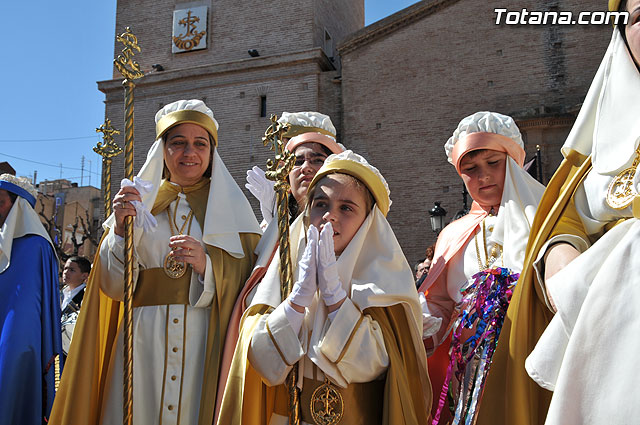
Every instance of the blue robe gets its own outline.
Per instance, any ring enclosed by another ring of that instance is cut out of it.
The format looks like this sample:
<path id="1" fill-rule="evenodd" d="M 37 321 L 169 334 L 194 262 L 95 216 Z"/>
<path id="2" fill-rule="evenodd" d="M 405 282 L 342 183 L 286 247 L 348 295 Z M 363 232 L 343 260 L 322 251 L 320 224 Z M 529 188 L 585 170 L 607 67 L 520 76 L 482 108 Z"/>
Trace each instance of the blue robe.
<path id="1" fill-rule="evenodd" d="M 23 425 L 42 425 L 49 416 L 55 393 L 54 358 L 59 354 L 62 358 L 60 315 L 60 307 L 58 291 L 58 263 L 51 244 L 42 237 L 35 235 L 27 235 L 13 240 L 13 244 L 9 267 L 0 274 L 0 425 L 18 424 Z"/>

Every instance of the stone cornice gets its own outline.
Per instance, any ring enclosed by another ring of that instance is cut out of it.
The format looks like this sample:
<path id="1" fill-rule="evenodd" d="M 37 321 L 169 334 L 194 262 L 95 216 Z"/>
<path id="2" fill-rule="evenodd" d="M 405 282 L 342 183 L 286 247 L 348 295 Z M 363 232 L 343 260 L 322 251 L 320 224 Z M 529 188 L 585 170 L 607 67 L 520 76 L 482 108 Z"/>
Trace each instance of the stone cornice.
<path id="1" fill-rule="evenodd" d="M 340 55 L 344 55 L 365 45 L 406 26 L 414 22 L 439 11 L 459 1 L 460 0 L 423 0 L 359 30 L 354 33 L 341 42 L 337 48 Z"/>
<path id="2" fill-rule="evenodd" d="M 320 47 L 307 50 L 284 54 L 267 56 L 215 64 L 203 65 L 187 68 L 149 73 L 135 83 L 137 87 L 142 87 L 165 83 L 180 79 L 191 78 L 212 78 L 226 74 L 235 74 L 248 73 L 273 68 L 291 67 L 295 65 L 308 64 L 316 64 L 319 71 L 330 71 L 336 69 Z M 122 90 L 121 79 L 114 79 L 97 82 L 99 90 L 106 94 L 118 90 Z"/>

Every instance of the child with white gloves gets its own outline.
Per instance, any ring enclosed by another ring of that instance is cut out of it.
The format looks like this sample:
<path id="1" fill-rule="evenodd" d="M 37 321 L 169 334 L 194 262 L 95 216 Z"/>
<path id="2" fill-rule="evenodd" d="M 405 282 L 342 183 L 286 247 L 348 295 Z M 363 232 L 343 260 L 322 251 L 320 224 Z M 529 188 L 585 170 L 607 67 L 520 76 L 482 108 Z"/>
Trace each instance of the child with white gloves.
<path id="1" fill-rule="evenodd" d="M 413 274 L 386 219 L 390 204 L 388 188 L 380 172 L 352 151 L 329 156 L 309 185 L 305 211 L 291 226 L 290 237 L 295 282 L 289 296 L 283 299 L 280 292 L 279 255 L 275 256 L 262 282 L 257 286 L 249 307 L 243 316 L 241 332 L 233 361 L 218 423 L 257 423 L 288 424 L 288 408 L 285 381 L 294 364 L 298 369 L 297 386 L 300 390 L 300 413 L 303 424 L 332 420 L 344 424 L 412 424 L 427 423 L 431 392 L 426 367 L 426 357 L 422 341 L 422 313 L 413 282 Z"/>

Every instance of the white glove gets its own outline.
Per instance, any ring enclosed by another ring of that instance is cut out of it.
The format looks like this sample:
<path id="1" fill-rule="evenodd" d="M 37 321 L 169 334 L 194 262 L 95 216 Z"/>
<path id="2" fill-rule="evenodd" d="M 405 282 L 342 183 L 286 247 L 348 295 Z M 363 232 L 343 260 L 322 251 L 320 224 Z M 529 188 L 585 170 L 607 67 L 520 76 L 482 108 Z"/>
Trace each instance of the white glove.
<path id="1" fill-rule="evenodd" d="M 327 222 L 320 233 L 318 245 L 318 286 L 320 290 L 326 306 L 334 305 L 347 297 L 346 291 L 342 287 L 339 277 L 333 239 L 334 232 L 331 223 Z"/>
<path id="2" fill-rule="evenodd" d="M 134 225 L 139 228 L 143 227 L 145 232 L 155 231 L 157 224 L 155 217 L 147 210 L 142 202 L 138 201 L 131 201 L 131 204 L 136 208 L 136 215 L 134 221 Z M 141 179 L 137 176 L 135 176 L 133 182 L 126 178 L 121 181 L 121 188 L 132 186 L 138 191 L 141 197 L 150 192 L 153 188 L 153 183 Z"/>
<path id="3" fill-rule="evenodd" d="M 312 225 L 308 228 L 307 237 L 307 244 L 304 252 L 299 264 L 300 271 L 298 279 L 294 284 L 291 292 L 288 298 L 290 302 L 302 307 L 308 307 L 310 306 L 317 291 L 317 277 L 316 279 L 317 267 L 316 262 L 318 242 L 318 231 L 316 227 Z"/>
<path id="4" fill-rule="evenodd" d="M 274 186 L 275 182 L 267 179 L 263 170 L 257 166 L 247 171 L 246 183 L 245 186 L 254 196 L 260 203 L 260 207 L 263 219 L 267 224 L 271 222 L 274 217 L 276 193 L 274 190 Z"/>
<path id="5" fill-rule="evenodd" d="M 427 305 L 426 299 L 424 293 L 420 292 L 418 294 L 422 311 L 423 327 L 423 339 L 430 337 L 436 334 L 441 327 L 442 319 L 431 315 L 430 311 Z"/>

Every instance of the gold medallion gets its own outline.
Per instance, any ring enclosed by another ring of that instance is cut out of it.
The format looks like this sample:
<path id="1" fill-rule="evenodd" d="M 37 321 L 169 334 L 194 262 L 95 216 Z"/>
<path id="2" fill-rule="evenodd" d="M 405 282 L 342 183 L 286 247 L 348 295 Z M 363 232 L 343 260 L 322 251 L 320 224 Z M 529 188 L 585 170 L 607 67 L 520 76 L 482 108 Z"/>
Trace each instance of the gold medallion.
<path id="1" fill-rule="evenodd" d="M 315 425 L 334 425 L 339 423 L 342 418 L 344 409 L 344 404 L 343 399 L 340 393 L 326 378 L 325 382 L 314 391 L 311 397 L 310 409 Z"/>
<path id="2" fill-rule="evenodd" d="M 165 274 L 171 278 L 176 279 L 180 278 L 185 275 L 187 268 L 186 262 L 176 260 L 170 252 L 166 255 L 163 266 Z M 173 220 L 167 207 L 167 214 L 169 222 L 170 231 L 173 236 L 175 234 L 173 226 L 177 212 L 178 206 L 180 200 L 179 198 L 174 209 Z M 178 234 L 182 234 L 188 222 L 189 224 L 189 229 L 187 233 L 190 233 L 191 224 L 193 217 L 193 211 L 190 211 L 188 215 L 183 217 L 185 220 L 182 226 L 178 231 Z"/>
<path id="3" fill-rule="evenodd" d="M 624 170 L 615 177 L 609 186 L 606 197 L 606 201 L 609 206 L 614 209 L 623 209 L 630 205 L 638 194 L 633 186 L 633 181 L 636 169 L 637 168 L 633 166 Z"/>
<path id="4" fill-rule="evenodd" d="M 174 259 L 170 252 L 165 258 L 163 268 L 167 276 L 171 278 L 176 279 L 180 278 L 185 275 L 187 268 L 185 262 L 178 261 Z"/>

